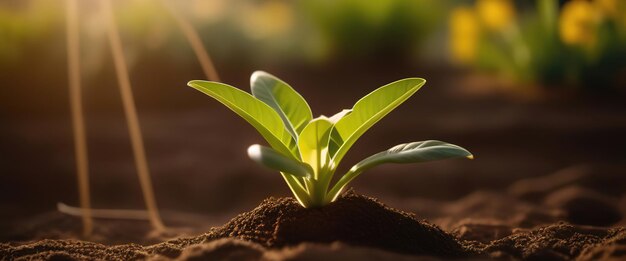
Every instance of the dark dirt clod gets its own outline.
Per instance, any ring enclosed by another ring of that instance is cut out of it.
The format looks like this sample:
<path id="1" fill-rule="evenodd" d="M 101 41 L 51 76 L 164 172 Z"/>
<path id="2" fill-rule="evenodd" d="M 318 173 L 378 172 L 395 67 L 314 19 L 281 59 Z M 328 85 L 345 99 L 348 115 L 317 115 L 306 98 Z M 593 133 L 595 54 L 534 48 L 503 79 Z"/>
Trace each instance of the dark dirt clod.
<path id="1" fill-rule="evenodd" d="M 617 199 L 607 196 L 593 190 L 588 189 L 576 186 L 568 186 L 552 193 L 546 197 L 545 201 L 546 205 L 557 207 L 563 209 L 566 213 L 568 222 L 581 225 L 608 226 L 615 224 L 622 219 L 621 213 L 617 207 Z"/>
<path id="2" fill-rule="evenodd" d="M 451 231 L 458 239 L 468 241 L 477 241 L 483 243 L 487 243 L 491 241 L 505 237 L 512 233 L 512 228 L 508 226 L 503 225 L 483 224 L 464 224 Z"/>

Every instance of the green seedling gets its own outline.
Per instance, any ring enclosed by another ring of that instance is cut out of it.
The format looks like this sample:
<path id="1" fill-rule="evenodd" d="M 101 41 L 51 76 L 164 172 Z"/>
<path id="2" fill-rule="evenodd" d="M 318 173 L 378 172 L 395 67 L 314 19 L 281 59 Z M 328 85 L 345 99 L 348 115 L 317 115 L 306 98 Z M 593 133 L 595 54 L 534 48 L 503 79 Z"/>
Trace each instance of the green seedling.
<path id="1" fill-rule="evenodd" d="M 264 137 L 271 147 L 256 144 L 249 147 L 248 154 L 251 159 L 264 166 L 279 171 L 300 204 L 306 208 L 323 206 L 336 200 L 346 186 L 364 171 L 383 163 L 414 163 L 453 158 L 473 158 L 471 153 L 459 146 L 439 141 L 431 140 L 401 144 L 366 158 L 355 165 L 331 186 L 333 176 L 340 162 L 350 148 L 363 133 L 411 96 L 427 82 L 420 78 L 410 78 L 397 81 L 378 88 L 358 101 L 351 109 L 342 111 L 331 117 L 321 116 L 313 119 L 310 107 L 300 94 L 282 80 L 265 72 L 257 71 L 251 77 L 251 94 L 223 83 L 198 80 L 190 81 L 188 85 L 216 99 L 247 121 Z"/>

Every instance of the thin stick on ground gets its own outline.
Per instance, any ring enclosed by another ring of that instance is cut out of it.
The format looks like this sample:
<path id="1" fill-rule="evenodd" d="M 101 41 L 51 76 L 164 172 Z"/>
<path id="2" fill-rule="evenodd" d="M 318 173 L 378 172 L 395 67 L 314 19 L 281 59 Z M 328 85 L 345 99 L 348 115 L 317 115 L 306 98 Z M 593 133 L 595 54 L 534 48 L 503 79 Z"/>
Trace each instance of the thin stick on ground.
<path id="1" fill-rule="evenodd" d="M 139 220 L 149 220 L 150 218 L 149 212 L 145 210 L 123 209 L 89 209 L 93 218 L 108 219 L 116 219 Z M 80 216 L 87 209 L 72 206 L 59 202 L 57 205 L 57 210 L 62 213 L 73 216 Z"/>
<path id="2" fill-rule="evenodd" d="M 78 5 L 77 0 L 66 0 L 67 53 L 70 105 L 74 137 L 77 176 L 80 206 L 83 210 L 80 213 L 82 217 L 83 229 L 83 236 L 88 237 L 92 234 L 93 226 L 90 208 L 89 169 L 85 126 L 82 103 L 79 51 L 80 52 L 78 18 Z"/>
<path id="3" fill-rule="evenodd" d="M 143 195 L 149 215 L 150 222 L 156 230 L 161 231 L 165 229 L 160 217 L 150 178 L 149 170 L 146 158 L 144 145 L 134 100 L 127 67 L 125 61 L 120 37 L 114 17 L 112 3 L 108 0 L 101 0 L 101 5 L 108 21 L 108 28 L 107 32 L 110 46 L 113 55 L 114 65 L 121 94 L 124 110 L 126 117 L 135 161 L 140 183 Z"/>
<path id="4" fill-rule="evenodd" d="M 199 35 L 190 22 L 183 16 L 179 14 L 171 4 L 167 2 L 169 0 L 163 0 L 161 1 L 172 16 L 178 25 L 184 35 L 190 44 L 202 68 L 204 73 L 208 80 L 213 81 L 219 82 L 220 78 L 215 67 L 213 62 L 208 53 L 204 47 L 201 39 Z"/>

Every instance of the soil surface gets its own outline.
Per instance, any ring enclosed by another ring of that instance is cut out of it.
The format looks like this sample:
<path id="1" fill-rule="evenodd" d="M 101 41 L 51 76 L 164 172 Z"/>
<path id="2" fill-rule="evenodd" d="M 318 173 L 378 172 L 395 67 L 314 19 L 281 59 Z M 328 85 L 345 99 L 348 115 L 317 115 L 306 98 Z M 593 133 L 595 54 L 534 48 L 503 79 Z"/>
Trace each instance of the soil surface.
<path id="1" fill-rule="evenodd" d="M 143 246 L 135 244 L 107 245 L 85 241 L 56 239 L 46 239 L 25 243 L 0 244 L 0 256 L 8 260 L 44 259 L 49 260 L 134 260 L 139 259 L 162 260 L 313 260 L 323 258 L 329 260 L 350 260 L 404 259 L 493 258 L 536 260 L 588 260 L 624 258 L 626 246 L 626 227 L 608 228 L 568 224 L 564 222 L 527 229 L 515 229 L 502 225 L 461 225 L 451 233 L 445 232 L 437 226 L 416 218 L 415 215 L 386 206 L 375 199 L 348 191 L 337 201 L 323 208 L 303 209 L 294 198 L 270 198 L 265 200 L 255 209 L 237 216 L 223 226 L 212 228 L 209 232 L 193 237 L 181 237 L 161 243 Z M 112 229 L 125 228 L 119 226 Z"/>

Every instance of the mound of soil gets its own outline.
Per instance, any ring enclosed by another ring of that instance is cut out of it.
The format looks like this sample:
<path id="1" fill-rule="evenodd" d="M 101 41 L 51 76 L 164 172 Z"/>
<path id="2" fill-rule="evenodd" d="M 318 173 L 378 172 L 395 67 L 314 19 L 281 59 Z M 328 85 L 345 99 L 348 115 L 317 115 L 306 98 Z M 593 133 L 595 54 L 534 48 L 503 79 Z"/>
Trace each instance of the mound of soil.
<path id="1" fill-rule="evenodd" d="M 304 242 L 329 243 L 335 241 L 340 241 L 355 245 L 376 247 L 397 252 L 421 255 L 429 255 L 445 257 L 460 257 L 466 255 L 466 251 L 453 237 L 437 227 L 426 222 L 416 219 L 414 215 L 388 207 L 380 203 L 375 199 L 359 195 L 349 190 L 340 200 L 321 208 L 304 209 L 292 198 L 271 198 L 264 201 L 258 207 L 251 211 L 238 216 L 216 231 L 212 236 L 216 238 L 231 237 L 255 242 L 267 247 L 280 247 L 298 244 Z"/>

